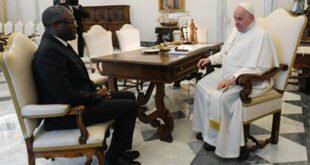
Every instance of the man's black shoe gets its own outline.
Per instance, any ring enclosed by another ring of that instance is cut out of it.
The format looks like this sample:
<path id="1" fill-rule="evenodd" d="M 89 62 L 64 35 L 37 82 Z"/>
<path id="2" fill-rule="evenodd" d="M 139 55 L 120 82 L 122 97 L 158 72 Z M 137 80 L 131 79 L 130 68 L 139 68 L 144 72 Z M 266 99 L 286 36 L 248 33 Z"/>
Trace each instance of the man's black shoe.
<path id="1" fill-rule="evenodd" d="M 205 142 L 204 141 L 204 146 L 203 146 L 206 151 L 213 151 L 217 148 L 216 147 L 209 144 Z"/>
<path id="2" fill-rule="evenodd" d="M 135 159 L 139 157 L 140 155 L 139 151 L 133 150 L 131 151 L 126 151 L 121 153 L 121 155 L 128 159 L 134 160 Z"/>
<path id="3" fill-rule="evenodd" d="M 203 140 L 202 133 L 200 132 L 196 134 L 196 139 L 199 140 Z"/>
<path id="4" fill-rule="evenodd" d="M 123 156 L 119 156 L 116 162 L 116 165 L 141 165 L 141 163 L 137 161 L 134 161 L 130 159 L 126 158 Z"/>
<path id="5" fill-rule="evenodd" d="M 241 147 L 240 150 L 240 154 L 238 158 L 239 161 L 243 161 L 247 159 L 248 159 L 249 155 L 249 149 L 248 151 L 247 147 Z"/>

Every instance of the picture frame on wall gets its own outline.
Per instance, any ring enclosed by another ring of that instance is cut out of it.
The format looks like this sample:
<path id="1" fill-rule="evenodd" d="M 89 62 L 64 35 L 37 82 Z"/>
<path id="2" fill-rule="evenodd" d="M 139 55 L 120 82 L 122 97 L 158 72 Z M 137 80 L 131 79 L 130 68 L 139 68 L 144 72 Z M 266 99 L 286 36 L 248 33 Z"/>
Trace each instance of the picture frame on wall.
<path id="1" fill-rule="evenodd" d="M 185 10 L 185 0 L 159 0 L 159 11 L 164 12 L 184 12 Z"/>

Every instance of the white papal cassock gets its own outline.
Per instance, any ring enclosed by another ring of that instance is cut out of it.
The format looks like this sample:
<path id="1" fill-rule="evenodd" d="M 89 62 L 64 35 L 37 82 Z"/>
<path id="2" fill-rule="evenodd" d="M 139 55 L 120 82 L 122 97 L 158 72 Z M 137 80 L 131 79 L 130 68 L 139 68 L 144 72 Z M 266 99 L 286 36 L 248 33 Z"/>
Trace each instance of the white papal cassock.
<path id="1" fill-rule="evenodd" d="M 242 103 L 239 97 L 239 93 L 242 88 L 237 85 L 231 87 L 225 90 L 217 90 L 217 87 L 220 82 L 224 80 L 233 78 L 245 73 L 262 74 L 274 66 L 278 66 L 278 61 L 274 45 L 269 35 L 260 27 L 254 22 L 245 33 L 238 32 L 236 28 L 234 29 L 220 52 L 209 57 L 211 64 L 222 64 L 222 68 L 211 73 L 199 81 L 196 87 L 194 102 L 193 129 L 195 131 L 202 132 L 204 141 L 216 147 L 215 153 L 219 156 L 225 158 L 234 158 L 239 156 L 240 146 L 244 146 L 244 141 L 242 121 Z M 273 81 L 256 82 L 253 86 L 253 90 L 251 96 L 258 95 L 271 88 Z"/>

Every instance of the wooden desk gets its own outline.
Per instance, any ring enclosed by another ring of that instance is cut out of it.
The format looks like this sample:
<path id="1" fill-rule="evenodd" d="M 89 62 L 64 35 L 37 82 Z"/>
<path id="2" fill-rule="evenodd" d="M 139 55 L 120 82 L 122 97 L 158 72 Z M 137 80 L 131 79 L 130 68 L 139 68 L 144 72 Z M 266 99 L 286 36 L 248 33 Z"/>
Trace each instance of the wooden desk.
<path id="1" fill-rule="evenodd" d="M 151 82 L 145 94 L 139 91 L 138 98 L 138 102 L 140 106 L 138 117 L 143 123 L 148 123 L 157 128 L 160 135 L 160 139 L 164 141 L 171 142 L 173 141 L 172 132 L 174 127 L 174 123 L 169 111 L 165 106 L 164 101 L 165 87 L 165 83 L 171 83 L 184 78 L 189 74 L 197 71 L 196 65 L 199 59 L 209 53 L 209 50 L 220 46 L 216 44 L 212 45 L 205 45 L 188 53 L 187 55 L 144 55 L 143 50 L 139 50 L 99 57 L 92 59 L 92 62 L 97 63 L 100 73 L 109 77 L 109 87 L 112 90 L 117 90 L 116 78 L 125 79 L 133 79 L 147 81 Z M 149 100 L 155 86 L 156 86 L 155 101 L 156 110 L 150 114 L 146 116 L 144 106 Z M 159 119 L 161 119 L 161 123 Z"/>

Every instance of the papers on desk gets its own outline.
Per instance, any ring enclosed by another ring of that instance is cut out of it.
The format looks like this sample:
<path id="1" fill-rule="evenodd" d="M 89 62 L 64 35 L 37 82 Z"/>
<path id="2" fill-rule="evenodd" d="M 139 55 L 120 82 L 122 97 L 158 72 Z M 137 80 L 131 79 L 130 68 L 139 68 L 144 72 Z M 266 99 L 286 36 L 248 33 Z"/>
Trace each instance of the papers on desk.
<path id="1" fill-rule="evenodd" d="M 170 55 L 185 55 L 191 52 L 199 49 L 206 46 L 207 45 L 203 45 L 197 44 L 195 45 L 181 45 L 171 49 L 168 53 Z"/>
<path id="2" fill-rule="evenodd" d="M 306 55 L 310 55 L 310 46 L 299 46 L 297 50 L 297 54 Z"/>

